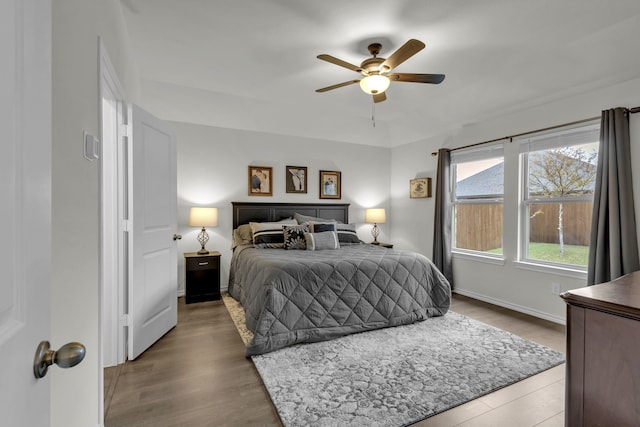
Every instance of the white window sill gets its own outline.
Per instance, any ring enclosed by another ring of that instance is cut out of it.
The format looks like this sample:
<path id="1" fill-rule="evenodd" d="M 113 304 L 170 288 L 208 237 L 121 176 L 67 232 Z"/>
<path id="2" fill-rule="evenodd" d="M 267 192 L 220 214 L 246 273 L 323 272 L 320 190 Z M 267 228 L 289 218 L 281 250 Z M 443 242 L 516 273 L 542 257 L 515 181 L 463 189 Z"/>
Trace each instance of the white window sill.
<path id="1" fill-rule="evenodd" d="M 490 255 L 479 252 L 471 252 L 456 250 L 452 250 L 452 257 L 454 258 L 470 260 L 496 265 L 505 265 L 505 259 L 500 255 Z"/>
<path id="2" fill-rule="evenodd" d="M 587 272 L 584 270 L 568 267 L 552 266 L 550 265 L 537 263 L 530 261 L 515 261 L 514 264 L 516 268 L 546 273 L 551 274 L 578 279 L 587 279 Z"/>
<path id="3" fill-rule="evenodd" d="M 514 261 L 513 263 L 516 268 L 556 275 L 578 279 L 586 280 L 587 276 L 587 272 L 583 270 L 569 267 L 555 266 L 537 263 L 530 261 Z M 452 250 L 452 257 L 455 259 L 462 259 L 485 263 L 495 265 L 505 265 L 506 261 L 502 256 L 493 256 L 478 252 Z"/>

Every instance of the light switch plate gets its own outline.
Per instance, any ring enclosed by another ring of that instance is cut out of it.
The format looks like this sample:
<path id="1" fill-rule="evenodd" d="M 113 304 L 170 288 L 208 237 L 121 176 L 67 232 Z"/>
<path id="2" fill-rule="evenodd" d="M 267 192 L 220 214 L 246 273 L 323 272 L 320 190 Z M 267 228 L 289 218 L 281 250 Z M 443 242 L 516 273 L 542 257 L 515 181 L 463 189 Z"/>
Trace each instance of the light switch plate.
<path id="1" fill-rule="evenodd" d="M 94 136 L 85 131 L 83 132 L 84 148 L 84 158 L 90 161 L 97 160 L 99 157 L 99 143 L 98 139 Z"/>

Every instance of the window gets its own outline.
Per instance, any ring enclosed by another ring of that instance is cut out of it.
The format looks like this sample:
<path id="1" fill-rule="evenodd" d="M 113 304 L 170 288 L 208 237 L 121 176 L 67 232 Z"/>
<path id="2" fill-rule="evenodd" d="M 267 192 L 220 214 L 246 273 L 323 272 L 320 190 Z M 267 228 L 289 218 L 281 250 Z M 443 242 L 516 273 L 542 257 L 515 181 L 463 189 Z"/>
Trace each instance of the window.
<path id="1" fill-rule="evenodd" d="M 500 144 L 473 149 L 456 151 L 451 154 L 451 166 L 453 187 L 452 192 L 453 218 L 453 248 L 457 250 L 479 252 L 489 255 L 499 256 L 502 254 L 503 226 L 504 170 L 503 144 Z"/>
<path id="2" fill-rule="evenodd" d="M 520 145 L 522 184 L 520 206 L 520 237 L 519 248 L 521 260 L 562 267 L 568 266 L 587 270 L 590 232 L 599 142 L 599 124 L 592 124 L 527 138 L 519 141 Z"/>

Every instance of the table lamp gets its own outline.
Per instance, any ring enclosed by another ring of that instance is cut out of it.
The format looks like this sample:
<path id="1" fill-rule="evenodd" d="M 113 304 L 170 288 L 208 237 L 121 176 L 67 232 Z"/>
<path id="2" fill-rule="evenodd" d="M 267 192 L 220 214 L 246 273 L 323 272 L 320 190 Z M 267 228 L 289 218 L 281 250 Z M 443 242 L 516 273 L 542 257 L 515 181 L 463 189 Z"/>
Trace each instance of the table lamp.
<path id="1" fill-rule="evenodd" d="M 201 250 L 197 252 L 200 255 L 208 254 L 210 252 L 204 248 L 209 239 L 209 237 L 205 227 L 218 227 L 218 208 L 194 207 L 190 208 L 189 226 L 203 227 L 197 237 L 197 239 L 201 246 Z"/>
<path id="2" fill-rule="evenodd" d="M 386 223 L 386 213 L 384 208 L 373 208 L 371 209 L 366 209 L 365 214 L 365 222 L 374 224 L 371 232 L 374 239 L 373 244 L 379 244 L 376 238 L 380 235 L 380 230 L 377 223 Z"/>

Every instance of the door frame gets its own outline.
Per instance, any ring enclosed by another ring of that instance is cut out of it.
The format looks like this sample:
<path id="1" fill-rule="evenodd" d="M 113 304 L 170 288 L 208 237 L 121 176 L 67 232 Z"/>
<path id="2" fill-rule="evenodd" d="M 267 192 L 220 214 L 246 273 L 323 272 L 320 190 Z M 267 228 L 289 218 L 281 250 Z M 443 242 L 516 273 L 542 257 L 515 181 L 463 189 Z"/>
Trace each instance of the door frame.
<path id="1" fill-rule="evenodd" d="M 123 90 L 104 44 L 99 37 L 99 47 L 100 133 L 101 137 L 100 176 L 100 300 L 100 367 L 114 366 L 126 362 L 126 307 L 125 303 L 127 270 L 126 241 L 126 207 L 127 193 L 125 160 L 127 131 L 127 107 Z M 110 105 L 106 105 L 106 100 L 110 100 Z"/>

